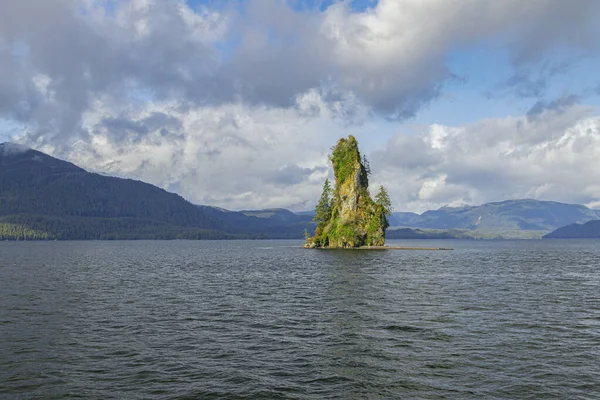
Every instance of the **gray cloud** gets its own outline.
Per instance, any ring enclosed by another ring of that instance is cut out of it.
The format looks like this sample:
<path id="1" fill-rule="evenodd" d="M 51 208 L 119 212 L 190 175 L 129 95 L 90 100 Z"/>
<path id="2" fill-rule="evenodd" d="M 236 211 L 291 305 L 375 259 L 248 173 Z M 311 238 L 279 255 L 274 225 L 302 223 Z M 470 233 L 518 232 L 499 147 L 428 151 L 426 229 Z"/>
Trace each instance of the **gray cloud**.
<path id="1" fill-rule="evenodd" d="M 527 117 L 532 118 L 537 118 L 545 112 L 559 111 L 560 112 L 566 110 L 579 102 L 579 96 L 573 95 L 566 95 L 551 101 L 538 100 L 527 112 Z"/>
<path id="2" fill-rule="evenodd" d="M 214 63 L 213 51 L 207 44 L 193 39 L 193 26 L 183 21 L 183 17 L 174 3 L 157 2 L 150 8 L 134 7 L 135 3 L 123 5 L 121 19 L 100 15 L 97 8 L 87 9 L 88 13 L 80 11 L 86 4 L 67 0 L 46 1 L 38 0 L 3 1 L 0 5 L 0 37 L 4 45 L 0 56 L 9 74 L 2 74 L 1 86 L 8 95 L 13 95 L 13 107 L 6 106 L 6 101 L 0 102 L 0 113 L 29 124 L 38 135 L 50 141 L 58 136 L 72 136 L 81 134 L 82 115 L 97 97 L 107 96 L 118 102 L 130 101 L 140 92 L 150 100 L 174 96 L 191 97 L 191 93 L 217 92 L 214 83 L 205 84 L 209 79 L 206 72 Z M 15 45 L 23 48 L 22 54 L 14 55 Z M 204 91 L 195 91 L 189 87 L 202 87 Z"/>
<path id="3" fill-rule="evenodd" d="M 8 155 L 17 154 L 25 152 L 30 149 L 29 148 L 29 147 L 18 144 L 8 142 L 4 143 L 0 143 L 0 155 Z"/>
<path id="4" fill-rule="evenodd" d="M 312 174 L 317 173 L 327 174 L 329 168 L 325 167 L 303 168 L 296 165 L 285 165 L 284 167 L 275 171 L 267 175 L 267 180 L 277 185 L 286 186 L 298 184 L 309 179 Z"/>
<path id="5" fill-rule="evenodd" d="M 139 120 L 133 120 L 125 116 L 115 117 L 106 117 L 102 119 L 101 124 L 102 128 L 108 133 L 110 137 L 116 141 L 128 140 L 138 141 L 150 132 L 154 132 L 158 131 L 162 136 L 179 135 L 183 127 L 181 121 L 176 117 L 160 112 L 152 112 L 150 115 Z"/>
<path id="6" fill-rule="evenodd" d="M 582 47 L 573 47 L 574 54 L 565 55 L 557 60 L 552 58 L 550 55 L 545 58 L 541 55 L 542 58 L 540 62 L 536 63 L 528 56 L 529 62 L 516 62 L 514 71 L 509 78 L 494 85 L 487 93 L 488 97 L 499 97 L 510 95 L 522 98 L 539 98 L 544 96 L 548 88 L 549 83 L 554 79 L 562 75 L 569 73 L 578 63 L 583 61 L 587 58 Z M 587 49 L 588 53 L 593 49 Z"/>
<path id="7" fill-rule="evenodd" d="M 94 109 L 94 102 L 103 97 L 124 105 L 172 99 L 187 108 L 240 102 L 280 107 L 295 107 L 298 97 L 314 89 L 322 90 L 324 102 L 341 104 L 340 116 L 347 119 L 357 110 L 343 105 L 349 101 L 360 103 L 377 113 L 390 118 L 408 118 L 439 94 L 444 82 L 453 76 L 445 64 L 446 57 L 455 47 L 476 43 L 483 38 L 504 38 L 520 71 L 507 84 L 531 96 L 543 93 L 544 79 L 529 78 L 526 67 L 543 58 L 543 54 L 555 46 L 568 45 L 585 52 L 597 51 L 599 3 L 593 0 L 581 0 L 575 5 L 559 0 L 532 0 L 524 8 L 521 1 L 486 2 L 454 1 L 405 2 L 393 0 L 380 0 L 376 6 L 359 13 L 352 12 L 346 3 L 338 2 L 321 12 L 312 9 L 297 11 L 284 2 L 273 0 L 250 0 L 243 4 L 241 12 L 231 3 L 218 9 L 200 8 L 195 12 L 181 1 L 127 1 L 110 3 L 88 0 L 7 0 L 0 3 L 0 115 L 27 124 L 30 142 L 48 143 L 88 134 L 82 122 L 85 113 Z"/>
<path id="8" fill-rule="evenodd" d="M 521 98 L 539 97 L 543 95 L 547 88 L 549 77 L 545 76 L 535 75 L 529 70 L 519 70 L 505 81 L 498 84 L 495 88 L 488 92 L 488 96 L 491 97 L 497 96 L 498 91 L 502 96 L 511 93 Z"/>

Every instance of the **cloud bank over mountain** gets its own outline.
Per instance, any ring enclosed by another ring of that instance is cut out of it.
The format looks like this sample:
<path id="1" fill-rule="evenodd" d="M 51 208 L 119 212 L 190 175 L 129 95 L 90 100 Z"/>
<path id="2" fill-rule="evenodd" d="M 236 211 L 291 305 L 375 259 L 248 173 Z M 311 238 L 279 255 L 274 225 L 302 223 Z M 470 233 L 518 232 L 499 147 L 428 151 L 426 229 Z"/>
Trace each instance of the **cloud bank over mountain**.
<path id="1" fill-rule="evenodd" d="M 378 171 L 377 180 L 387 183 L 396 195 L 395 200 L 409 209 L 424 210 L 456 201 L 476 205 L 498 199 L 533 198 L 546 200 L 557 199 L 600 207 L 600 187 L 596 179 L 600 174 L 600 166 L 596 161 L 600 156 L 600 117 L 593 116 L 591 107 L 573 106 L 567 109 L 545 111 L 536 118 L 520 117 L 492 118 L 459 127 L 433 125 L 423 132 L 410 136 L 399 134 L 390 140 L 385 150 L 375 152 L 372 158 L 373 169 Z"/>
<path id="2" fill-rule="evenodd" d="M 599 60 L 600 2 L 580 0 L 574 4 L 558 0 L 506 1 L 380 0 L 361 10 L 349 2 L 335 2 L 319 9 L 298 1 L 268 0 L 197 2 L 146 0 L 8 0 L 0 3 L 0 138 L 20 142 L 77 163 L 90 170 L 141 179 L 177 192 L 192 201 L 239 209 L 312 204 L 327 173 L 327 153 L 338 138 L 352 132 L 365 144 L 373 166 L 373 180 L 388 185 L 397 209 L 423 209 L 455 201 L 475 203 L 512 197 L 532 197 L 594 204 L 600 200 L 600 191 L 595 185 L 593 160 L 600 148 L 598 141 L 597 77 L 590 73 L 573 84 L 567 80 L 574 67 L 592 70 Z M 468 118 L 470 104 L 461 90 L 461 82 L 468 82 L 497 67 L 472 54 L 497 54 L 505 56 L 504 69 L 480 91 L 490 98 L 530 100 L 530 106 L 517 114 L 500 110 L 476 122 Z M 462 124 L 450 126 L 431 118 L 425 128 L 413 129 L 406 124 L 449 94 L 466 105 Z"/>

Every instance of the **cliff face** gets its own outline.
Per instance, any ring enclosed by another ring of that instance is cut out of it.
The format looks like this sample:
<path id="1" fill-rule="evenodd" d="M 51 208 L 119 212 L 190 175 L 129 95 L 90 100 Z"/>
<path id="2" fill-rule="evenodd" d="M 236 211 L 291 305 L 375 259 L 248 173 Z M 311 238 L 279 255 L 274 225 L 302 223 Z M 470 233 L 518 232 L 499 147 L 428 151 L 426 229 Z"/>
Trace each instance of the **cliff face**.
<path id="1" fill-rule="evenodd" d="M 374 202 L 368 191 L 368 167 L 363 164 L 356 139 L 352 136 L 347 139 L 340 139 L 332 152 L 331 159 L 334 168 L 335 184 L 328 207 L 323 207 L 327 212 L 317 212 L 317 228 L 314 237 L 308 238 L 305 247 L 317 247 L 344 248 L 364 246 L 382 246 L 385 242 L 385 230 L 387 226 L 387 219 L 382 207 Z M 322 202 L 328 196 L 322 196 Z"/>

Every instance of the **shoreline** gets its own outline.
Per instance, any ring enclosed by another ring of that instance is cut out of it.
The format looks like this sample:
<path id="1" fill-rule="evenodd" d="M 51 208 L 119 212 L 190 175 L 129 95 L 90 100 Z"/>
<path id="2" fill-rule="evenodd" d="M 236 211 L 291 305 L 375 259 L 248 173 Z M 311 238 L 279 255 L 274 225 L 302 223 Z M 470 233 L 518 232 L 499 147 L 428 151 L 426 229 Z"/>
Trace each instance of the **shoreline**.
<path id="1" fill-rule="evenodd" d="M 323 248 L 312 248 L 318 250 L 417 250 L 440 251 L 449 251 L 454 250 L 453 248 L 435 247 L 426 247 L 404 246 L 362 246 L 360 247 L 338 248 L 331 248 L 327 247 Z"/>

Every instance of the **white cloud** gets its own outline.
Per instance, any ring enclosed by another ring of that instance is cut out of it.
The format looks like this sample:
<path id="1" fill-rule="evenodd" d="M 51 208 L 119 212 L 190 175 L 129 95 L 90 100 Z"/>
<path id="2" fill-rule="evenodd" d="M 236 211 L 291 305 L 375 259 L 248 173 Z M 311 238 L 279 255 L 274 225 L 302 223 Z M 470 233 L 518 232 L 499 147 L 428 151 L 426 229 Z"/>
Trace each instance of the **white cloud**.
<path id="1" fill-rule="evenodd" d="M 337 2 L 322 12 L 316 10 L 296 11 L 283 0 L 250 0 L 237 7 L 231 2 L 217 10 L 205 5 L 193 10 L 182 0 L 81 1 L 7 0 L 0 3 L 0 90 L 0 114 L 30 124 L 32 137 L 47 140 L 64 140 L 80 135 L 81 117 L 98 95 L 111 96 L 113 102 L 125 104 L 136 99 L 135 93 L 145 92 L 147 100 L 178 100 L 187 105 L 219 105 L 239 102 L 280 107 L 294 107 L 296 97 L 315 90 L 332 93 L 323 100 L 332 103 L 348 99 L 386 117 L 409 117 L 437 96 L 444 84 L 453 75 L 446 65 L 446 59 L 454 49 L 488 40 L 500 49 L 508 48 L 519 70 L 536 61 L 543 61 L 544 53 L 562 46 L 572 47 L 574 52 L 597 51 L 597 38 L 600 33 L 600 3 L 594 0 L 579 0 L 575 6 L 561 0 L 529 0 L 525 6 L 521 0 L 485 1 L 461 0 L 380 0 L 377 5 L 362 12 L 352 12 L 347 2 Z M 35 79 L 46 76 L 47 82 L 42 88 Z M 51 99 L 43 96 L 49 91 L 55 94 Z M 14 47 L 26 50 L 14 53 Z M 345 109 L 346 118 L 353 114 Z"/>
<path id="2" fill-rule="evenodd" d="M 361 12 L 353 12 L 347 2 L 337 2 L 322 12 L 312 9 L 299 12 L 281 0 L 252 0 L 226 3 L 217 9 L 205 5 L 192 10 L 183 0 L 80 0 L 0 0 L 0 118 L 21 130 L 18 141 L 75 162 L 91 170 L 142 179 L 179 193 L 192 201 L 236 208 L 286 206 L 316 199 L 326 173 L 326 154 L 339 137 L 359 131 L 371 149 L 380 131 L 372 130 L 378 118 L 407 119 L 437 97 L 452 74 L 446 62 L 454 50 L 485 42 L 511 55 L 515 76 L 528 76 L 527 69 L 543 62 L 551 51 L 566 47 L 577 53 L 598 53 L 600 1 L 578 0 L 576 5 L 560 0 L 454 0 L 383 0 Z M 588 110 L 575 104 L 581 99 L 568 96 L 555 102 L 539 102 L 528 116 L 484 120 L 465 126 L 450 127 L 433 124 L 427 133 L 415 136 L 399 134 L 391 140 L 387 149 L 373 155 L 374 179 L 390 185 L 397 209 L 421 209 L 453 201 L 475 202 L 521 196 L 596 201 L 600 196 L 597 189 L 578 169 L 596 157 L 597 119 L 588 119 Z M 511 85 L 525 85 L 520 79 L 513 79 Z"/>
<path id="3" fill-rule="evenodd" d="M 373 154 L 374 180 L 390 185 L 390 193 L 397 209 L 422 211 L 454 202 L 473 204 L 516 198 L 531 198 L 597 205 L 600 198 L 600 192 L 597 180 L 600 173 L 600 117 L 590 116 L 594 109 L 575 105 L 568 108 L 544 111 L 539 118 L 532 119 L 527 116 L 488 119 L 458 127 L 434 125 L 424 132 L 413 135 L 399 133 L 391 139 L 386 148 Z"/>
<path id="4" fill-rule="evenodd" d="M 90 140 L 79 142 L 65 157 L 89 170 L 140 179 L 177 192 L 195 203 L 217 205 L 232 209 L 301 206 L 307 208 L 313 205 L 320 192 L 323 180 L 331 174 L 327 156 L 330 146 L 348 133 L 342 125 L 332 122 L 327 108 L 317 117 L 302 119 L 303 109 L 272 108 L 262 106 L 228 105 L 180 111 L 175 103 L 162 103 L 126 112 L 106 104 L 97 104 L 98 113 L 85 115 L 86 126 L 92 132 Z M 384 148 L 369 154 L 373 171 L 372 186 L 384 184 L 388 187 L 396 210 L 420 211 L 458 203 L 478 204 L 514 198 L 531 198 L 579 203 L 595 206 L 600 204 L 600 186 L 596 183 L 600 172 L 600 117 L 593 116 L 594 108 L 574 105 L 566 108 L 543 111 L 540 119 L 526 116 L 486 119 L 462 126 L 433 125 L 419 134 L 397 133 Z M 152 124 L 163 118 L 172 118 L 171 130 L 165 130 L 165 123 Z M 359 138 L 368 139 L 369 126 L 359 131 Z M 112 130 L 107 129 L 108 115 L 115 117 L 110 122 Z M 123 131 L 116 135 L 113 130 L 122 125 Z M 41 149 L 53 153 L 56 149 L 48 147 Z M 299 104 L 304 104 L 306 98 L 299 98 Z M 321 103 L 317 97 L 312 102 Z"/>
<path id="5" fill-rule="evenodd" d="M 345 134 L 344 128 L 329 119 L 330 109 L 324 108 L 323 113 L 326 117 L 316 115 L 309 119 L 302 118 L 302 110 L 237 104 L 181 110 L 176 102 L 155 103 L 149 106 L 124 110 L 107 102 L 98 101 L 94 106 L 95 111 L 84 114 L 84 127 L 90 132 L 87 140 L 77 142 L 66 153 L 51 145 L 44 146 L 39 150 L 64 157 L 90 171 L 139 179 L 179 193 L 187 199 L 198 204 L 211 204 L 233 209 L 275 207 L 289 207 L 295 204 L 312 204 L 318 195 L 324 180 L 329 174 L 327 155 L 331 144 Z M 172 122 L 165 129 L 167 118 Z"/>

